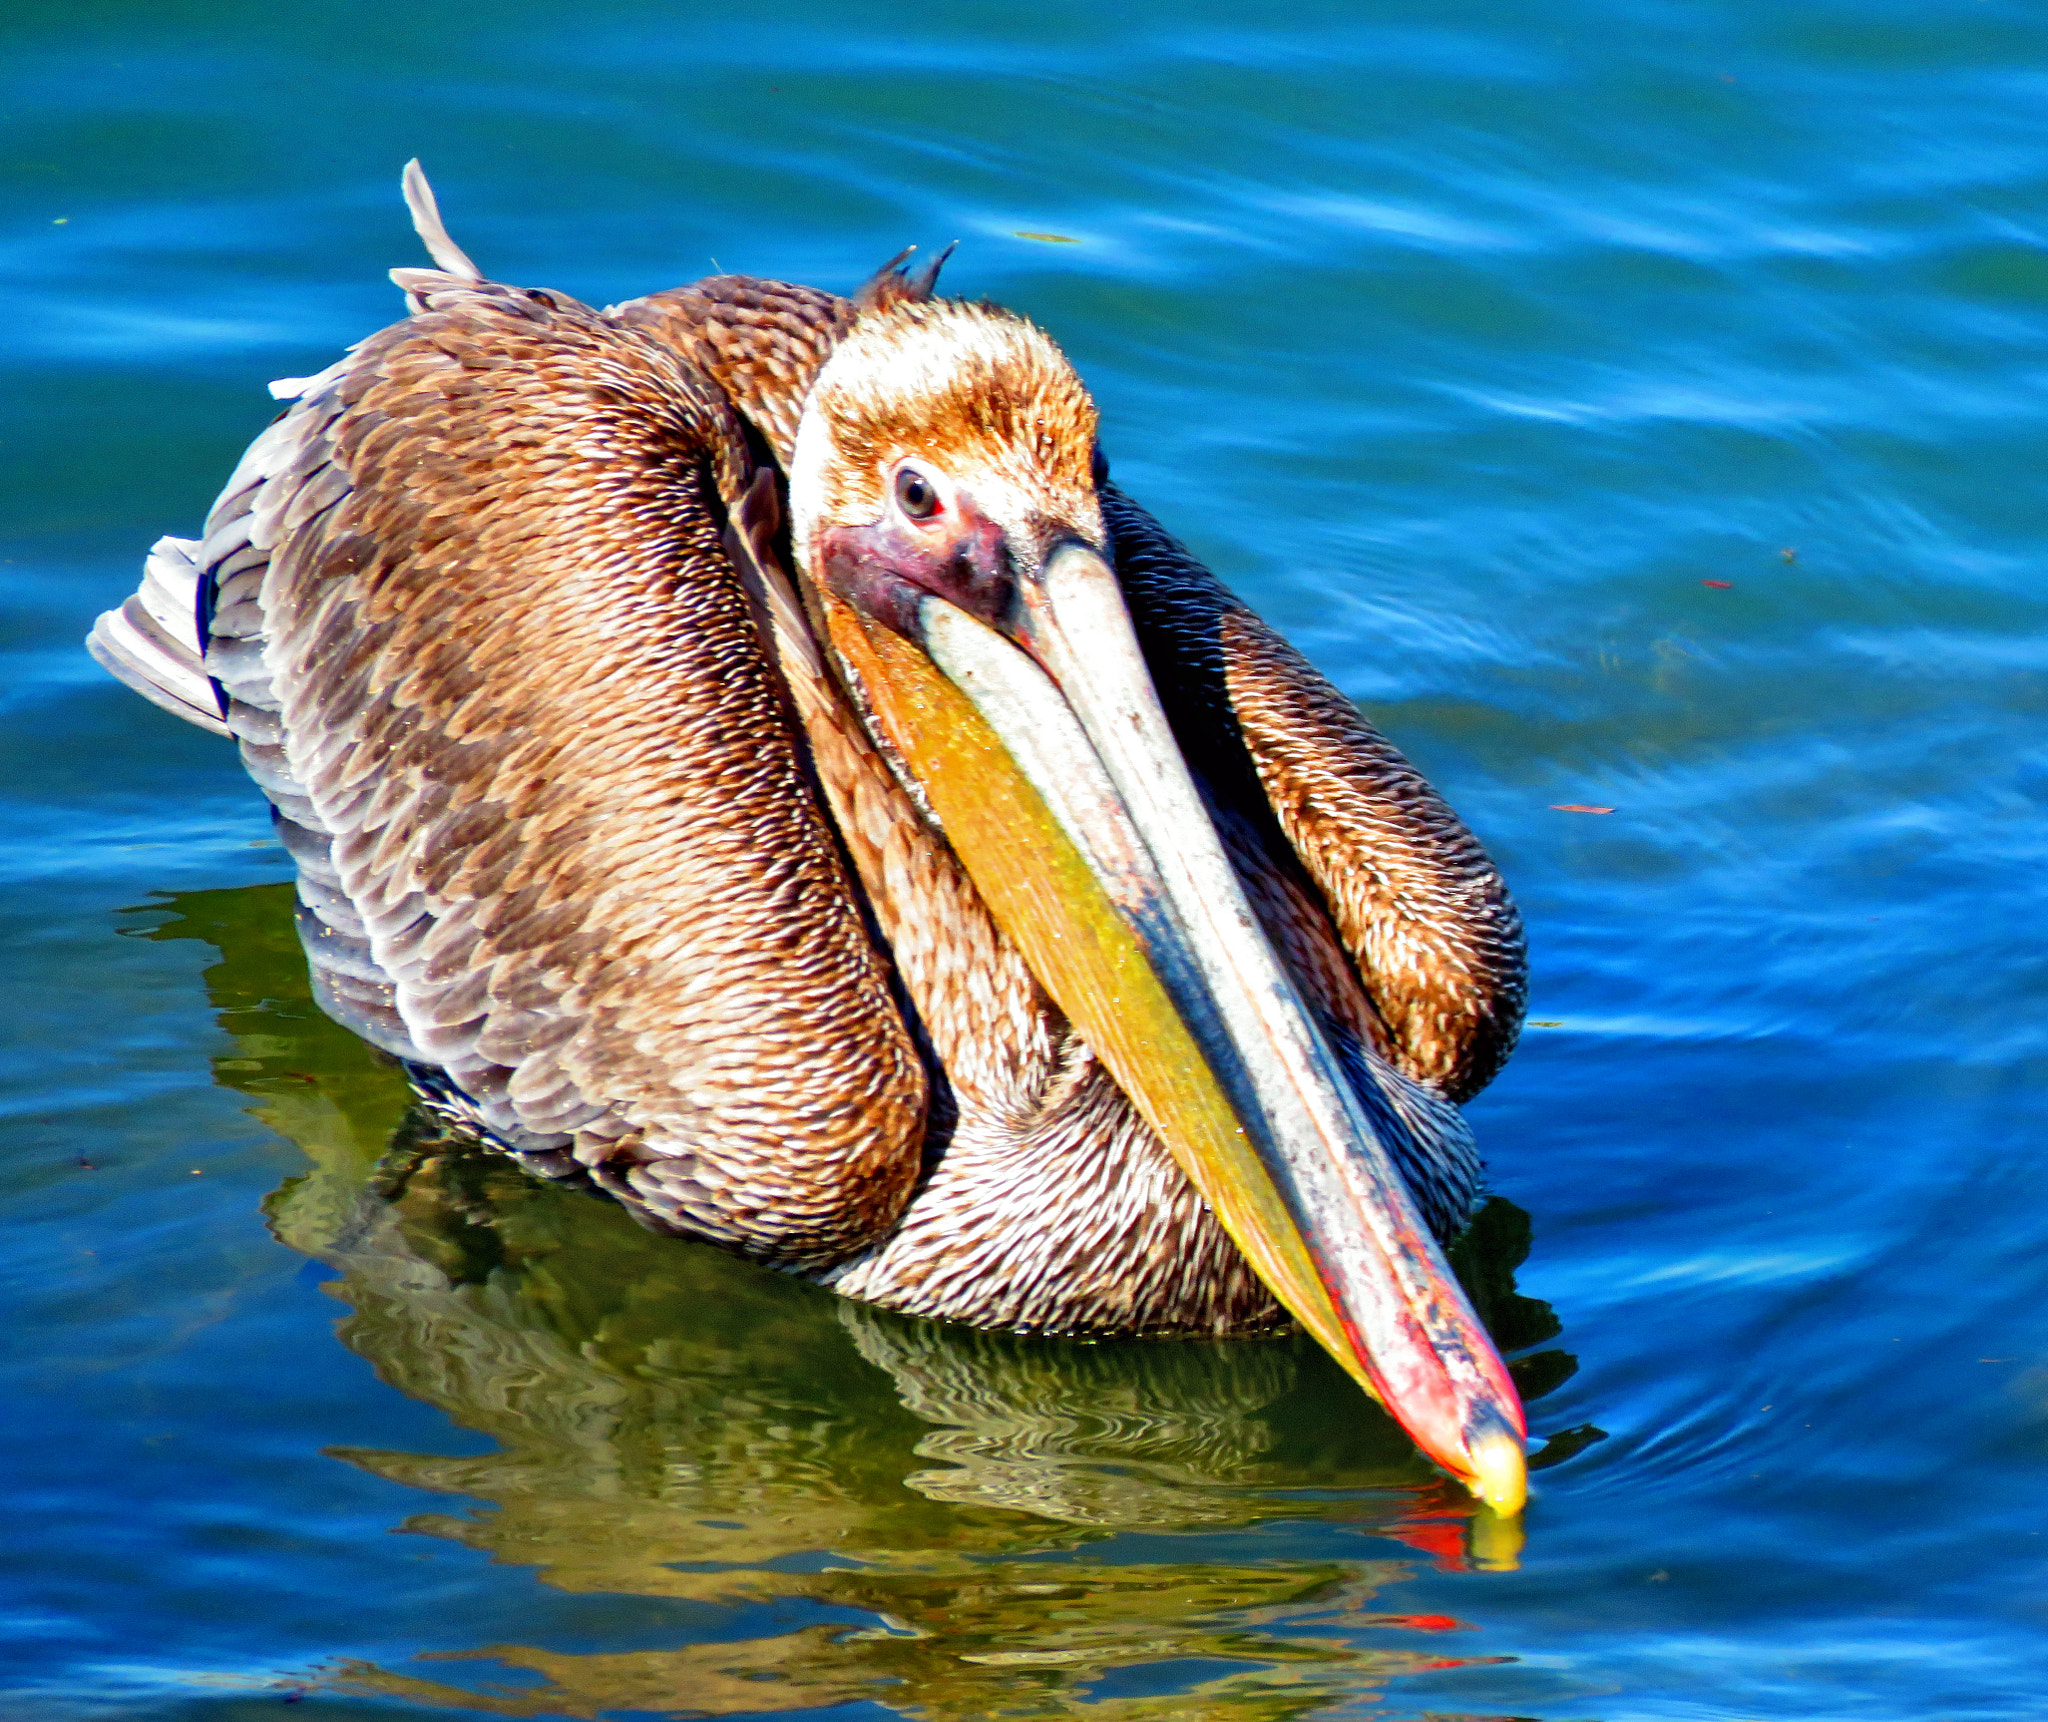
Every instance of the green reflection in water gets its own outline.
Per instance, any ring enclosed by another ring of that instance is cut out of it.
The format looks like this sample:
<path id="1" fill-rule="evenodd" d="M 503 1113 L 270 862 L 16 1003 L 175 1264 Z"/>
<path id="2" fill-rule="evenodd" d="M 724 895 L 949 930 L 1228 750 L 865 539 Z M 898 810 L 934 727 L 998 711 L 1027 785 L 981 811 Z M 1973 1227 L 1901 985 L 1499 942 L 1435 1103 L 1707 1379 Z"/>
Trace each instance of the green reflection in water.
<path id="1" fill-rule="evenodd" d="M 356 1663 L 325 1670 L 325 1688 L 497 1715 L 758 1714 L 864 1700 L 922 1718 L 1073 1714 L 1121 1722 L 1191 1714 L 1278 1719 L 1369 1696 L 1389 1677 L 1476 1660 L 1371 1645 L 1371 1629 L 1455 1626 L 1373 1610 L 1374 1593 L 1412 1569 L 1402 1560 L 1290 1558 L 1251 1527 L 1319 1520 L 1397 1539 L 1452 1566 L 1469 1561 L 1472 1509 L 1309 1342 L 1077 1344 L 984 1333 L 876 1312 L 706 1248 L 648 1235 L 608 1201 L 534 1180 L 509 1161 L 452 1140 L 417 1111 L 398 1071 L 311 1005 L 284 885 L 177 894 L 146 938 L 202 938 L 222 951 L 206 982 L 233 1049 L 214 1069 L 311 1162 L 265 1204 L 277 1237 L 336 1269 L 342 1339 L 392 1385 L 499 1443 L 481 1457 L 335 1449 L 332 1456 L 397 1482 L 486 1505 L 412 1517 L 401 1528 L 485 1550 L 563 1589 L 730 1603 L 808 1600 L 873 1621 L 649 1651 L 581 1655 L 499 1644 L 461 1654 L 525 1672 L 517 1684 L 483 1688 Z M 1482 1310 L 1508 1347 L 1537 1345 L 1559 1331 L 1549 1307 L 1514 1293 L 1512 1272 L 1529 1245 L 1526 1215 L 1496 1200 L 1456 1252 Z M 1105 1674 L 1163 1663 L 1200 1665 L 1163 1696 L 1097 1692 Z M 1186 1561 L 1135 1560 L 1112 1539 L 1131 1531 L 1205 1539 Z M 1573 1360 L 1553 1349 L 1516 1364 L 1531 1398 L 1570 1375 Z M 1552 1443 L 1553 1458 L 1596 1434 L 1582 1430 Z"/>

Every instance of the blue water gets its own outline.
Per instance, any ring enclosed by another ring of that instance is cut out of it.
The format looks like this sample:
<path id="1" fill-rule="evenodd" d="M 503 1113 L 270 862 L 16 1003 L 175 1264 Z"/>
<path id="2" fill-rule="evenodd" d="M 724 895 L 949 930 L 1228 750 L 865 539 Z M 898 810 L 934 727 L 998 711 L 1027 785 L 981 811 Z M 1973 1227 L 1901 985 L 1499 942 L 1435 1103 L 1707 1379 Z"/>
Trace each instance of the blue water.
<path id="1" fill-rule="evenodd" d="M 17 0 L 0 21 L 0 915 L 4 917 L 0 1234 L 0 1713 L 32 1719 L 509 1716 L 1690 1719 L 2035 1717 L 2048 1586 L 2048 1203 L 2041 919 L 2048 664 L 2041 453 L 2048 424 L 2048 16 L 2023 4 L 1295 5 L 804 5 L 742 16 L 675 8 Z M 1426 766 L 1502 862 L 1531 925 L 1536 1027 L 1473 1114 L 1498 1190 L 1490 1257 L 1548 1455 L 1518 1568 L 1473 1558 L 1461 1508 L 1320 1357 L 1298 1345 L 1088 1348 L 981 1338 L 863 1313 L 423 1141 L 389 1072 L 307 1006 L 264 812 L 228 749 L 103 682 L 76 643 L 161 531 L 189 531 L 270 406 L 264 382 L 314 370 L 400 309 L 382 271 L 417 261 L 395 181 L 421 155 L 459 240 L 494 274 L 603 303 L 723 267 L 847 288 L 904 244 L 962 240 L 947 279 L 1043 322 L 1094 386 L 1118 474 Z"/>

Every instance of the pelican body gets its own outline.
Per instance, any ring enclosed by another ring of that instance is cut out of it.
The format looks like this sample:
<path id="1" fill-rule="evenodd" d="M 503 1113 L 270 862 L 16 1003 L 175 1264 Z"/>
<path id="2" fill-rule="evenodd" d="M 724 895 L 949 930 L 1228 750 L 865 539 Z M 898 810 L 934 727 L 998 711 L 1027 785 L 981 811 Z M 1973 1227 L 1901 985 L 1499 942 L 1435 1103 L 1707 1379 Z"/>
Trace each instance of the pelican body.
<path id="1" fill-rule="evenodd" d="M 94 655 L 160 706 L 236 740 L 298 868 L 299 923 L 322 1008 L 403 1063 L 432 1104 L 539 1172 L 594 1182 L 653 1229 L 714 1242 L 890 1309 L 1033 1333 L 1235 1335 L 1303 1325 L 1447 1468 L 1502 1513 L 1523 1500 L 1523 1415 L 1505 1369 L 1440 1253 L 1474 1199 L 1479 1163 L 1457 1108 L 1492 1077 L 1517 1037 L 1524 1001 L 1522 932 L 1500 877 L 1456 815 L 1352 706 L 1107 478 L 1092 399 L 1052 340 L 1018 315 L 934 296 L 935 271 L 887 267 L 855 297 L 726 275 L 608 309 L 487 280 L 448 237 L 415 163 L 406 192 L 436 268 L 394 270 L 410 312 L 317 376 L 272 386 L 291 405 L 251 446 L 195 540 L 162 539 L 137 594 L 95 626 Z"/>

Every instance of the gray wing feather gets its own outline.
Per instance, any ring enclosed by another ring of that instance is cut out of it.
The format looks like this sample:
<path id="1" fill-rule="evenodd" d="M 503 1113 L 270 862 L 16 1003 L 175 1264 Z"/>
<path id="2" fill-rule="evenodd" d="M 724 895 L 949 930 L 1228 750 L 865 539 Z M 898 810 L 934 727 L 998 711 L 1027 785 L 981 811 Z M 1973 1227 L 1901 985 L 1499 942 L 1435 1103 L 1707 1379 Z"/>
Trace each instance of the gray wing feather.
<path id="1" fill-rule="evenodd" d="M 198 630 L 200 570 L 194 557 L 201 547 L 192 541 L 166 536 L 151 549 L 140 588 L 117 608 L 99 615 L 86 641 L 91 655 L 116 678 L 162 708 L 214 734 L 228 734 L 219 699 L 203 665 Z"/>
<path id="2" fill-rule="evenodd" d="M 473 281 L 483 281 L 483 274 L 448 234 L 439 211 L 437 201 L 419 161 L 415 158 L 407 162 L 402 178 L 402 188 L 415 229 L 438 268 L 449 275 Z"/>

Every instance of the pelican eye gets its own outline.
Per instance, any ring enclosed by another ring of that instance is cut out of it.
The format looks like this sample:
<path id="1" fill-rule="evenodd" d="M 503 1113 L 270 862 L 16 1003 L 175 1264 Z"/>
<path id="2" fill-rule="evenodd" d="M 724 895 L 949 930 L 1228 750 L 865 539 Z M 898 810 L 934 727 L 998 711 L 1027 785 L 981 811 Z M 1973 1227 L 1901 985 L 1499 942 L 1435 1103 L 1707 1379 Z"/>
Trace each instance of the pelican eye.
<path id="1" fill-rule="evenodd" d="M 904 514 L 913 519 L 924 520 L 935 516 L 940 510 L 940 499 L 936 488 L 926 476 L 912 468 L 904 468 L 897 474 L 894 488 L 896 502 Z"/>

